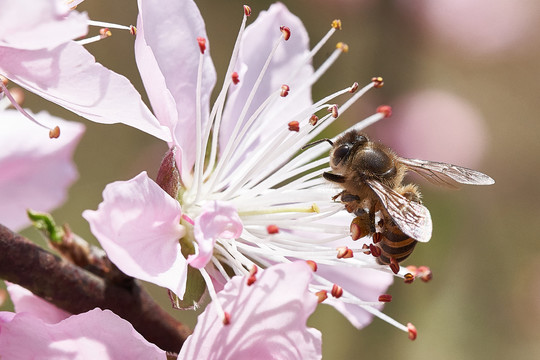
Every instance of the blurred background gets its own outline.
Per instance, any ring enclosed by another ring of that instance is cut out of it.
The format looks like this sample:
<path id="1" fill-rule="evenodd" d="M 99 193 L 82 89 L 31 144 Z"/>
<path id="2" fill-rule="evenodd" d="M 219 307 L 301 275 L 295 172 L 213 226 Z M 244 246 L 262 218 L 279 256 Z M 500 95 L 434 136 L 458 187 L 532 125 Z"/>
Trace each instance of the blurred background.
<path id="1" fill-rule="evenodd" d="M 315 67 L 330 54 L 339 40 L 351 47 L 314 87 L 313 98 L 318 99 L 357 80 L 362 87 L 374 76 L 384 76 L 385 86 L 370 93 L 347 111 L 327 134 L 332 136 L 373 112 L 378 105 L 387 104 L 393 106 L 393 116 L 366 130 L 372 137 L 391 146 L 402 156 L 449 162 L 477 169 L 494 177 L 496 184 L 490 187 L 465 187 L 457 192 L 438 188 L 418 180 L 423 191 L 425 205 L 430 209 L 434 225 L 431 243 L 419 245 L 406 264 L 431 266 L 435 278 L 427 284 L 420 281 L 407 285 L 398 281 L 388 290 L 394 299 L 384 311 L 402 323 L 413 322 L 418 330 L 418 339 L 412 343 L 404 333 L 377 319 L 364 330 L 356 330 L 338 312 L 321 305 L 308 323 L 323 332 L 324 359 L 390 358 L 421 359 L 540 359 L 540 279 L 535 277 L 534 266 L 540 266 L 540 220 L 540 189 L 538 185 L 540 144 L 537 133 L 540 129 L 540 3 L 533 0 L 394 0 L 298 0 L 283 2 L 302 19 L 314 44 L 327 32 L 334 17 L 342 20 L 343 30 L 337 33 L 314 60 Z M 83 209 L 97 209 L 105 185 L 113 181 L 129 179 L 145 169 L 154 178 L 166 146 L 161 141 L 123 125 L 101 125 L 86 121 L 29 93 L 25 105 L 34 111 L 44 109 L 65 119 L 83 121 L 87 130 L 74 156 L 81 178 L 71 188 L 68 203 L 53 213 L 59 223 L 69 223 L 73 231 L 93 241 L 87 222 L 81 216 Z M 242 15 L 243 2 L 235 0 L 224 1 L 198 0 L 198 4 L 205 19 L 213 58 L 219 75 L 224 75 Z M 113 31 L 113 37 L 88 46 L 99 62 L 129 78 L 140 91 L 144 93 L 133 55 L 133 39 L 126 31 Z M 127 25 L 136 23 L 137 2 L 94 0 L 79 5 L 79 11 L 87 11 L 93 20 L 109 21 Z M 271 2 L 260 0 L 249 3 L 253 11 L 251 23 L 260 10 L 267 9 Z M 193 325 L 197 315 L 173 312 L 180 319 Z M 153 288 L 153 294 L 167 304 L 165 291 Z M 23 234 L 40 242 L 36 230 L 28 229 Z"/>

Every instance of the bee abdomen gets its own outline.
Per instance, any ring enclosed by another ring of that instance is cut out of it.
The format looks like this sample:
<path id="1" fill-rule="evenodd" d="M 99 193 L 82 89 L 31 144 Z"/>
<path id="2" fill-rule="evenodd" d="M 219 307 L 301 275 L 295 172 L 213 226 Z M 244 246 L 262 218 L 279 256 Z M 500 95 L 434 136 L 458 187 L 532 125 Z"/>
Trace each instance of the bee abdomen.
<path id="1" fill-rule="evenodd" d="M 413 239 L 401 232 L 397 233 L 386 231 L 382 233 L 381 241 L 377 245 L 381 250 L 381 255 L 377 259 L 377 263 L 387 265 L 391 263 L 391 258 L 395 259 L 398 263 L 406 259 L 413 251 L 417 241 Z"/>

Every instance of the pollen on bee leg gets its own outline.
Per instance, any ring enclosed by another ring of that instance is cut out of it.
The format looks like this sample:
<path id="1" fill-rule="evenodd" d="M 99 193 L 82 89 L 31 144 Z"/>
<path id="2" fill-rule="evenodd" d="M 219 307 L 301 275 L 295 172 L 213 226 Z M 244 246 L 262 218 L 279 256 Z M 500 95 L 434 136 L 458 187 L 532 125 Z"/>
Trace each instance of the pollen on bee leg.
<path id="1" fill-rule="evenodd" d="M 340 298 L 343 294 L 343 289 L 339 286 L 337 284 L 333 284 L 332 290 L 331 291 L 331 295 L 335 298 Z"/>
<path id="2" fill-rule="evenodd" d="M 353 251 L 349 248 L 345 246 L 337 248 L 337 257 L 338 259 L 347 258 L 351 258 L 354 256 Z"/>
<path id="3" fill-rule="evenodd" d="M 281 33 L 282 32 L 284 40 L 286 41 L 290 38 L 291 34 L 291 30 L 287 27 L 285 26 L 281 26 L 280 29 Z"/>
<path id="4" fill-rule="evenodd" d="M 321 303 L 328 298 L 328 295 L 326 290 L 321 290 L 315 293 L 315 294 L 318 298 L 318 303 Z"/>
<path id="5" fill-rule="evenodd" d="M 297 121 L 292 121 L 288 123 L 288 127 L 289 131 L 299 132 L 300 128 L 299 126 L 299 122 Z"/>
<path id="6" fill-rule="evenodd" d="M 382 105 L 378 107 L 377 106 L 376 112 L 379 113 L 383 114 L 386 119 L 392 115 L 392 110 L 391 106 L 386 105 Z"/>
<path id="7" fill-rule="evenodd" d="M 236 85 L 240 82 L 239 75 L 236 71 L 231 74 L 233 84 Z"/>
<path id="8" fill-rule="evenodd" d="M 374 85 L 375 88 L 381 88 L 384 84 L 383 78 L 381 77 L 373 77 L 371 80 L 371 81 Z"/>

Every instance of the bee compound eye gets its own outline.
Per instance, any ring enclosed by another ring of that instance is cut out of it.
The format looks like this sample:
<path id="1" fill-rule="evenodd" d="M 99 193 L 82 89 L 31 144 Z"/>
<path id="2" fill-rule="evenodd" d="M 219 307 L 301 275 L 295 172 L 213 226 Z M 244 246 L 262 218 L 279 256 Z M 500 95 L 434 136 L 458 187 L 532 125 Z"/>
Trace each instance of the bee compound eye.
<path id="1" fill-rule="evenodd" d="M 334 165 L 338 165 L 349 153 L 351 148 L 350 144 L 345 144 L 343 145 L 342 145 L 337 148 L 336 149 L 333 154 L 333 161 Z"/>

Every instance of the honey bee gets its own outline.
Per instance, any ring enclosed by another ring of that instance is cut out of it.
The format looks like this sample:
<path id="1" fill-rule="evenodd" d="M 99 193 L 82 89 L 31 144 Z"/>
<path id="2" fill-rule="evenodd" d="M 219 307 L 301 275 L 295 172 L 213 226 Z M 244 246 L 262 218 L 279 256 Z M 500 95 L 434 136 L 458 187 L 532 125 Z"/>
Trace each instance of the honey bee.
<path id="1" fill-rule="evenodd" d="M 432 232 L 432 223 L 429 211 L 421 202 L 421 195 L 416 184 L 403 184 L 405 174 L 409 171 L 417 173 L 431 182 L 453 188 L 457 188 L 457 184 L 488 185 L 493 184 L 494 180 L 481 172 L 446 163 L 404 158 L 397 155 L 387 146 L 370 140 L 367 135 L 355 130 L 350 130 L 333 142 L 329 139 L 322 139 L 311 144 L 327 141 L 333 146 L 330 152 L 330 164 L 332 171 L 322 173 L 325 179 L 339 185 L 344 190 L 332 198 L 335 200 L 339 198 L 345 205 L 347 210 L 357 216 L 351 224 L 353 240 L 370 234 L 380 251 L 377 258 L 379 264 L 389 265 L 394 273 L 399 271 L 399 263 L 407 258 L 412 252 L 417 242 L 426 242 L 430 240 Z"/>

